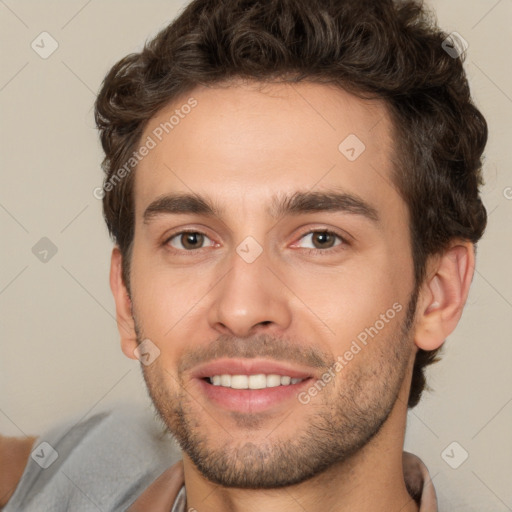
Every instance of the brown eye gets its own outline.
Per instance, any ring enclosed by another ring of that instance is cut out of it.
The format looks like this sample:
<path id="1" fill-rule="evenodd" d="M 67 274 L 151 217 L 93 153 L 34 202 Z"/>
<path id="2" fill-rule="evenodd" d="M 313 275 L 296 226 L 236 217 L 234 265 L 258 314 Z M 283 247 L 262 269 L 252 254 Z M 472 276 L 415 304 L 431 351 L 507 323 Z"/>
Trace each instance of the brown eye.
<path id="1" fill-rule="evenodd" d="M 317 232 L 312 234 L 312 241 L 316 248 L 329 248 L 334 246 L 336 236 L 328 232 Z"/>
<path id="2" fill-rule="evenodd" d="M 312 247 L 306 247 L 306 248 L 314 250 L 330 249 L 340 244 L 344 241 L 340 236 L 333 232 L 325 230 L 318 230 L 307 233 L 303 235 L 302 239 L 310 238 Z M 338 243 L 336 239 L 340 240 Z"/>
<path id="3" fill-rule="evenodd" d="M 204 242 L 207 237 L 203 234 L 198 232 L 182 232 L 174 235 L 168 241 L 169 245 L 177 249 L 190 251 L 191 250 L 202 248 Z"/>

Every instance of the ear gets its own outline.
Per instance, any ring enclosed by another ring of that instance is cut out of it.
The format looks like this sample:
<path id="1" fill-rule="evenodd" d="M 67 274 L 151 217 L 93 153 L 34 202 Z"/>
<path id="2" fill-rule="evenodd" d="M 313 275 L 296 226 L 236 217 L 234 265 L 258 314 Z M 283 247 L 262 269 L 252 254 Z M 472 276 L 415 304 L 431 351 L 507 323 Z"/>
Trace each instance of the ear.
<path id="1" fill-rule="evenodd" d="M 443 344 L 448 335 L 452 333 L 459 321 L 468 296 L 470 286 L 474 272 L 475 255 L 473 243 L 469 241 L 458 241 L 453 244 L 447 250 L 430 261 L 427 267 L 427 277 L 421 287 L 418 303 L 415 334 L 415 342 L 418 348 L 428 351 L 437 349 Z"/>
<path id="2" fill-rule="evenodd" d="M 119 246 L 115 246 L 112 252 L 111 258 L 110 277 L 110 286 L 114 297 L 116 308 L 116 319 L 121 341 L 121 347 L 124 354 L 131 359 L 137 359 L 134 352 L 137 346 L 137 340 L 132 312 L 132 304 L 126 287 L 122 277 L 122 255 L 118 247 Z"/>

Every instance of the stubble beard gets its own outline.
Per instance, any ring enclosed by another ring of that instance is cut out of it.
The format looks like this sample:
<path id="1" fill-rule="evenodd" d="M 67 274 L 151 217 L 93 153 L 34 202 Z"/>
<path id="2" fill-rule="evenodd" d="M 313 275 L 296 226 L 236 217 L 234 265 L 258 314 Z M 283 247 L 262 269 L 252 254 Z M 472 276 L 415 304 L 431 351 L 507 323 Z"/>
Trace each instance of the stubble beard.
<path id="1" fill-rule="evenodd" d="M 320 474 L 335 465 L 344 463 L 365 446 L 381 429 L 394 407 L 408 368 L 412 352 L 411 332 L 417 298 L 415 291 L 410 298 L 403 321 L 392 328 L 385 337 L 381 333 L 362 350 L 373 350 L 372 358 L 365 358 L 365 365 L 357 364 L 357 355 L 336 377 L 343 380 L 334 396 L 334 386 L 324 388 L 309 404 L 299 407 L 311 407 L 306 423 L 286 438 L 279 436 L 279 424 L 284 418 L 270 420 L 265 413 L 253 415 L 234 413 L 230 415 L 230 424 L 236 423 L 237 435 L 231 437 L 228 430 L 203 410 L 184 388 L 180 378 L 172 378 L 171 374 L 156 364 L 147 367 L 141 365 L 148 392 L 159 416 L 181 447 L 205 478 L 221 486 L 250 489 L 271 489 L 298 484 Z M 260 443 L 251 441 L 262 427 L 270 432 Z M 138 338 L 143 339 L 141 326 L 136 323 Z"/>

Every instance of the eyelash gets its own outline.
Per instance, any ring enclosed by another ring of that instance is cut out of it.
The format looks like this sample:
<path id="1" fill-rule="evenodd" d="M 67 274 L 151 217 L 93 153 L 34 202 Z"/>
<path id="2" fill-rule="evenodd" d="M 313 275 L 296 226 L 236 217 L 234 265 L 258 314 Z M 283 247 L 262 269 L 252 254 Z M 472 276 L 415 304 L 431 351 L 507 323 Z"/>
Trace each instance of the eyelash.
<path id="1" fill-rule="evenodd" d="M 317 254 L 328 255 L 339 251 L 344 250 L 345 246 L 349 246 L 350 244 L 345 237 L 334 231 L 326 229 L 313 229 L 302 234 L 299 238 L 299 240 L 308 235 L 318 233 L 333 235 L 340 239 L 341 243 L 330 248 L 324 249 L 301 249 L 308 254 Z M 174 238 L 181 235 L 189 233 L 203 235 L 209 238 L 206 234 L 198 230 L 184 230 L 174 233 L 165 239 L 162 245 L 165 247 L 169 248 L 169 242 Z M 187 251 L 187 250 L 176 249 L 171 247 L 169 250 L 176 254 L 181 254 L 185 252 L 192 253 L 196 253 L 208 247 Z"/>

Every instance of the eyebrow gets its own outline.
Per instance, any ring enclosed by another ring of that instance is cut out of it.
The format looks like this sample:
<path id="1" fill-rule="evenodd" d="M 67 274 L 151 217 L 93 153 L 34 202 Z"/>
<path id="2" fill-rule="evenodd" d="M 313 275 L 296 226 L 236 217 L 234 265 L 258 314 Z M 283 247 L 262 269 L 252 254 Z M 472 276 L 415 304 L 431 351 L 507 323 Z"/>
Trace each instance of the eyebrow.
<path id="1" fill-rule="evenodd" d="M 271 200 L 271 206 L 267 210 L 267 214 L 276 220 L 288 215 L 292 216 L 317 212 L 339 212 L 357 215 L 361 216 L 377 224 L 380 220 L 377 210 L 372 206 L 362 199 L 352 194 L 332 191 L 324 192 L 298 191 L 290 195 L 274 195 Z M 167 214 L 196 214 L 214 218 L 222 218 L 225 210 L 208 197 L 193 193 L 174 193 L 159 197 L 149 204 L 143 215 L 144 224 L 149 224 L 154 218 Z"/>

